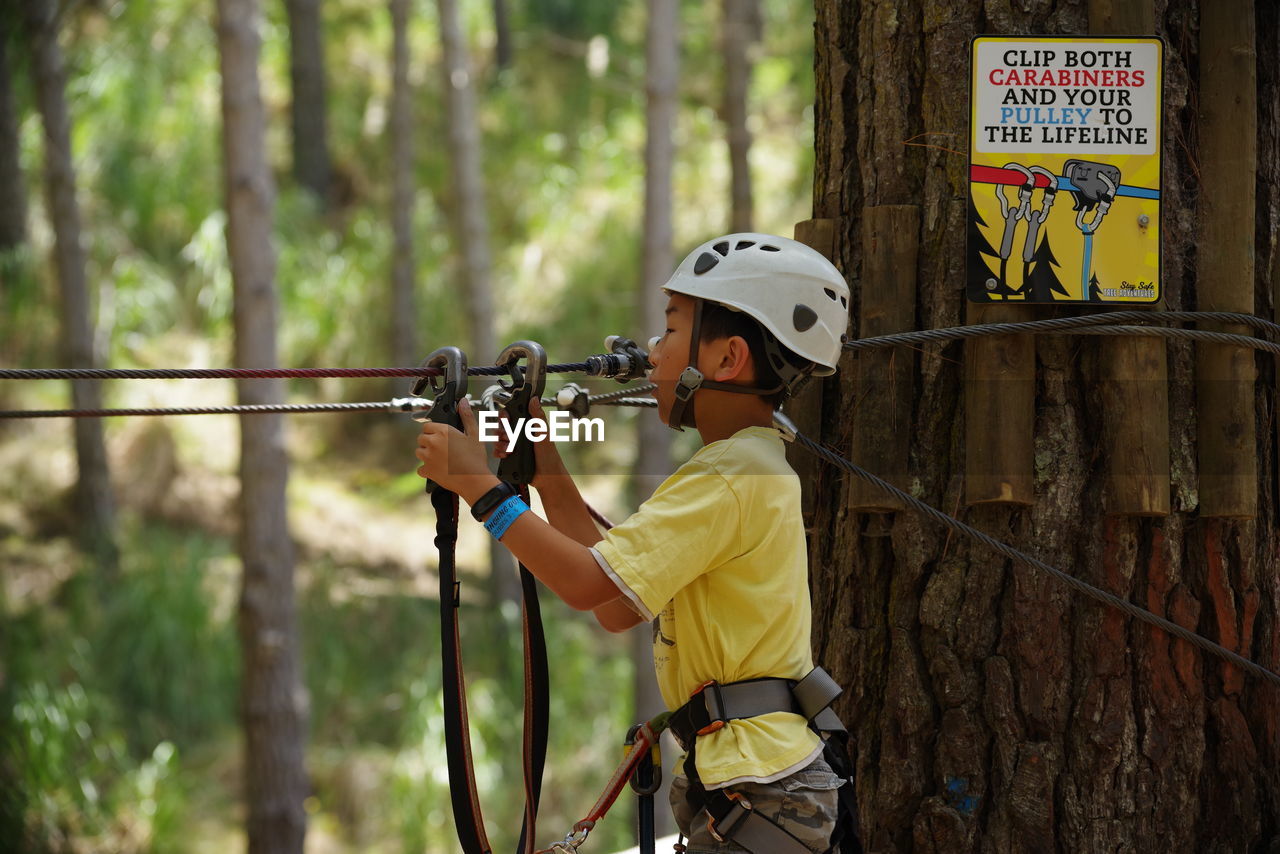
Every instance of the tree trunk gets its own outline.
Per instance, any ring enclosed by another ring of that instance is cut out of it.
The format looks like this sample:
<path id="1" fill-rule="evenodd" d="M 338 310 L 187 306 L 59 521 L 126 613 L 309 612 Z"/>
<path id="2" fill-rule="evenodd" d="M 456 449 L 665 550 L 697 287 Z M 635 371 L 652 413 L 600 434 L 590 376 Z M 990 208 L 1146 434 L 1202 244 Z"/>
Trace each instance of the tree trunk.
<path id="1" fill-rule="evenodd" d="M 393 234 L 391 339 L 392 365 L 413 365 L 423 359 L 417 333 L 418 314 L 415 290 L 415 271 L 413 237 L 415 186 L 414 176 L 412 90 L 409 75 L 408 29 L 410 5 L 409 0 L 390 0 L 393 34 L 393 89 L 390 109 L 392 220 Z M 402 393 L 402 382 L 396 381 L 397 394 Z"/>
<path id="2" fill-rule="evenodd" d="M 857 783 L 864 840 L 872 852 L 1277 852 L 1280 846 L 1280 693 L 1161 633 L 1071 594 L 1061 584 L 943 532 L 909 512 L 851 512 L 845 505 L 849 485 L 829 466 L 819 469 L 811 545 L 816 657 L 848 688 L 839 708 L 857 742 Z M 1157 519 L 1106 515 L 1102 500 L 1107 473 L 1094 459 L 1102 422 L 1099 351 L 1065 335 L 1036 337 L 1034 503 L 1026 507 L 992 504 L 963 508 L 966 393 L 962 343 L 925 345 L 913 358 L 908 484 L 925 500 L 1020 549 L 1186 626 L 1275 670 L 1280 662 L 1274 424 L 1259 420 L 1257 520 L 1202 518 L 1197 505 L 1197 436 L 1194 418 L 1171 418 L 1173 512 Z M 975 34 L 1090 32 L 1085 4 L 1060 0 L 1013 4 L 965 0 L 817 0 L 815 218 L 835 220 L 834 260 L 854 285 L 853 328 L 858 329 L 868 257 L 864 225 L 888 206 L 915 206 L 919 210 L 915 293 L 917 329 L 960 325 L 964 318 L 967 157 L 969 48 Z M 1196 122 L 1199 24 L 1217 8 L 1195 0 L 1167 0 L 1155 26 L 1165 39 L 1163 285 L 1170 309 L 1197 307 L 1196 248 L 1201 233 Z M 1257 314 L 1272 317 L 1276 259 L 1275 220 L 1277 137 L 1274 4 L 1259 4 L 1258 234 Z M 840 377 L 823 384 L 818 439 L 848 455 L 863 408 L 853 390 L 854 358 L 845 357 Z M 1168 346 L 1170 411 L 1193 412 L 1196 351 L 1181 341 Z M 1270 358 L 1257 359 L 1256 412 L 1273 413 L 1275 372 Z"/>
<path id="3" fill-rule="evenodd" d="M 665 329 L 666 296 L 660 289 L 674 268 L 673 210 L 674 134 L 678 108 L 679 50 L 679 0 L 650 0 L 646 37 L 646 88 L 647 92 L 642 272 L 637 296 L 638 316 L 642 329 L 637 337 L 643 341 Z M 645 501 L 672 470 L 672 430 L 657 418 L 642 418 L 637 421 L 637 453 L 632 482 L 633 497 L 637 503 Z M 635 670 L 635 699 L 637 719 L 646 719 L 664 706 L 654 673 L 651 637 L 635 633 L 631 647 Z M 671 831 L 671 819 L 667 810 L 657 811 L 659 835 Z M 664 803 L 670 781 L 665 781 L 657 802 Z"/>
<path id="4" fill-rule="evenodd" d="M 443 50 L 449 154 L 453 167 L 453 227 L 457 250 L 461 255 L 461 282 L 467 306 L 467 325 L 470 341 L 469 360 L 472 365 L 491 363 L 498 355 L 494 323 L 494 301 L 491 277 L 491 256 L 483 174 L 481 141 L 469 54 L 459 17 L 457 0 L 438 0 L 439 22 Z M 521 593 L 514 561 L 509 552 L 496 541 L 489 543 L 490 563 L 490 596 L 495 601 L 519 601 Z"/>
<path id="5" fill-rule="evenodd" d="M 454 225 L 458 251 L 462 257 L 461 283 L 466 297 L 472 363 L 482 364 L 498 356 L 493 328 L 494 306 L 491 278 L 491 259 L 482 167 L 481 143 L 470 60 L 459 18 L 457 0 L 438 0 L 439 23 L 443 48 L 449 154 L 453 165 Z"/>
<path id="6" fill-rule="evenodd" d="M 649 14 L 646 37 L 646 88 L 647 92 L 642 273 L 637 301 L 642 341 L 665 329 L 666 296 L 660 289 L 674 268 L 673 226 L 673 176 L 675 156 L 674 133 L 678 108 L 679 47 L 679 5 L 677 0 L 648 0 Z M 637 500 L 646 499 L 671 471 L 671 434 L 669 428 L 656 419 L 640 419 L 638 425 L 638 449 L 634 482 Z"/>
<path id="7" fill-rule="evenodd" d="M 513 60 L 513 52 L 512 35 L 507 4 L 506 0 L 493 0 L 494 27 L 496 36 L 495 49 L 495 62 L 499 71 L 509 68 Z"/>
<path id="8" fill-rule="evenodd" d="M 298 183 L 311 191 L 324 206 L 328 202 L 331 184 L 331 164 L 327 139 L 326 94 L 326 77 L 320 0 L 286 0 L 290 42 L 290 72 L 292 92 L 291 115 L 294 175 Z"/>
<path id="9" fill-rule="evenodd" d="M 13 249 L 26 242 L 26 226 L 27 208 L 26 189 L 20 159 L 19 123 L 12 83 L 12 60 L 10 52 L 12 8 L 5 2 L 0 4 L 0 254 Z"/>
<path id="10" fill-rule="evenodd" d="M 726 128 L 731 170 L 731 232 L 748 232 L 753 230 L 753 198 L 749 155 L 752 139 L 748 124 L 748 100 L 752 70 L 752 63 L 749 51 L 758 0 L 722 0 L 722 50 L 724 58 L 724 78 L 725 82 L 723 116 Z"/>
<path id="11" fill-rule="evenodd" d="M 252 854 L 302 853 L 306 824 L 303 802 L 308 793 L 304 751 L 307 701 L 301 675 L 293 577 L 294 559 L 286 512 L 287 461 L 282 415 L 241 416 L 240 496 L 240 549 L 243 567 L 238 623 L 242 651 L 241 710 L 244 732 L 248 851 Z M 224 170 L 227 216 L 226 236 L 234 289 L 235 360 L 238 367 L 276 368 L 277 298 L 274 281 L 276 261 L 271 239 L 275 187 L 265 153 L 265 115 L 258 82 L 261 12 L 258 0 L 218 0 L 218 30 L 222 79 Z M 279 403 L 285 396 L 281 380 L 239 380 L 238 399 L 241 404 Z"/>
<path id="12" fill-rule="evenodd" d="M 62 356 L 67 367 L 90 368 L 100 365 L 102 348 L 94 327 L 92 299 L 88 285 L 71 143 L 71 123 L 65 99 L 66 75 L 57 37 L 58 27 L 54 0 L 28 0 L 26 10 L 35 93 L 44 128 L 45 152 L 44 174 L 48 213 L 54 234 L 54 259 L 58 277 Z M 99 419 L 75 419 L 74 429 L 78 475 L 76 490 L 77 518 L 82 522 L 81 541 L 100 561 L 110 574 L 118 563 L 114 535 L 114 504 L 102 424 Z M 71 380 L 74 408 L 102 408 L 102 397 L 97 381 Z"/>

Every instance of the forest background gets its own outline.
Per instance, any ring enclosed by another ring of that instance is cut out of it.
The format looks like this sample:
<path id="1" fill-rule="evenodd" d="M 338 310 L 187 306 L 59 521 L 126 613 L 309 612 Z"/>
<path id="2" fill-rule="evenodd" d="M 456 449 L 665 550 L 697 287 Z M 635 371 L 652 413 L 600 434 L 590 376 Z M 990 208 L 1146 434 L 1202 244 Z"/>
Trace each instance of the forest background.
<path id="1" fill-rule="evenodd" d="M 240 565 L 235 542 L 237 423 L 230 417 L 105 420 L 105 440 L 118 508 L 112 531 L 119 565 L 77 548 L 85 523 L 72 497 L 78 467 L 69 421 L 0 421 L 0 781 L 18 794 L 0 799 L 7 831 L 33 851 L 225 851 L 243 848 L 242 755 L 236 700 L 240 664 L 235 627 Z M 411 454 L 414 426 L 398 415 L 293 416 L 288 423 L 290 531 L 295 541 L 302 666 L 309 698 L 307 851 L 455 851 L 445 778 L 431 517 Z M 599 351 L 604 334 L 656 335 L 640 318 L 644 257 L 647 2 L 515 0 L 459 4 L 476 100 L 492 258 L 494 340 L 538 339 L 555 362 Z M 232 362 L 232 282 L 224 234 L 219 63 L 213 4 L 204 0 L 87 0 L 60 5 L 57 20 L 95 340 L 103 364 L 115 367 L 225 367 Z M 321 5 L 329 175 L 321 195 L 303 187 L 291 145 L 290 18 L 282 0 L 266 0 L 260 73 L 267 114 L 267 152 L 278 189 L 273 235 L 280 297 L 279 363 L 294 367 L 392 365 L 394 237 L 392 226 L 392 3 L 328 0 Z M 412 88 L 412 273 L 420 357 L 446 343 L 470 348 L 457 220 L 463 206 L 446 142 L 449 130 L 437 4 L 407 3 L 408 80 Z M 603 784 L 634 714 L 632 646 L 557 604 L 546 601 L 553 663 L 552 737 L 541 827 L 567 828 Z M 748 117 L 754 229 L 786 235 L 810 214 L 813 165 L 813 9 L 783 0 L 760 0 L 751 30 Z M 10 5 L 0 36 L 0 67 L 13 108 L 20 177 L 0 188 L 0 205 L 25 210 L 23 238 L 0 259 L 0 365 L 60 366 L 59 293 L 30 39 Z M 517 819 L 520 697 L 518 608 L 489 577 L 484 534 L 465 524 L 460 562 L 477 593 L 463 617 L 477 769 L 497 848 L 512 848 Z M 722 3 L 679 3 L 671 254 L 731 228 L 730 159 L 726 138 Z M 620 516 L 635 503 L 636 411 L 607 411 L 607 441 L 575 458 L 590 498 Z M 235 402 L 231 382 L 203 381 L 104 383 L 107 406 L 181 406 Z M 405 393 L 407 382 L 312 380 L 289 383 L 289 401 L 385 400 Z M 0 409 L 59 408 L 71 404 L 64 382 L 0 383 Z M 630 824 L 621 814 L 598 830 L 600 851 L 630 844 Z"/>

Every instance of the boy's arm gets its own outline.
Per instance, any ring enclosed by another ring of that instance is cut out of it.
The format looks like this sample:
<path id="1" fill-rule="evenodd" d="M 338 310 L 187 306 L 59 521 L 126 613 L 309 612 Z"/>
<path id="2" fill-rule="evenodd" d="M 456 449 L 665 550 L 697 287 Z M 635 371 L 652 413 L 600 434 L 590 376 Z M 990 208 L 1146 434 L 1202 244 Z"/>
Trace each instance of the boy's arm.
<path id="1" fill-rule="evenodd" d="M 596 561 L 587 545 L 553 527 L 531 512 L 525 512 L 511 524 L 502 538 L 503 544 L 541 581 L 570 606 L 579 610 L 593 610 L 619 597 L 620 590 Z M 465 433 L 443 424 L 428 422 L 424 424 L 418 438 L 416 455 L 423 464 L 417 473 L 460 495 L 469 506 L 500 482 L 489 470 L 484 449 L 477 438 L 475 415 L 465 400 L 458 409 Z"/>
<path id="2" fill-rule="evenodd" d="M 608 631 L 616 633 L 628 630 L 644 622 L 644 618 L 638 613 L 625 597 L 621 596 L 593 609 L 593 614 L 601 626 Z"/>
<path id="3" fill-rule="evenodd" d="M 538 492 L 549 523 L 555 528 L 585 546 L 592 546 L 601 541 L 603 537 L 589 511 L 586 504 L 554 445 L 549 439 L 534 442 L 536 470 L 532 485 Z M 530 402 L 530 413 L 533 418 L 546 419 L 541 404 L 535 400 Z M 505 446 L 499 442 L 494 449 L 495 456 L 501 458 L 506 456 Z"/>
<path id="4" fill-rule="evenodd" d="M 603 537 L 573 479 L 562 467 L 559 472 L 540 473 L 536 479 L 536 487 L 549 523 L 555 528 L 585 546 L 593 546 L 601 541 Z"/>

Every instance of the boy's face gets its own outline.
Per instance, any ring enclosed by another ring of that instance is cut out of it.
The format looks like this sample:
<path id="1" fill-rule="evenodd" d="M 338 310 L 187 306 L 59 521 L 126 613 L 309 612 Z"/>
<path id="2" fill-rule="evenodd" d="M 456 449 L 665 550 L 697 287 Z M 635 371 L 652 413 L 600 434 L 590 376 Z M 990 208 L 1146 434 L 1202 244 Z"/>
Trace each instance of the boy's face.
<path id="1" fill-rule="evenodd" d="M 650 351 L 649 360 L 654 367 L 648 379 L 658 386 L 654 394 L 658 402 L 658 412 L 664 422 L 668 422 L 674 399 L 674 389 L 681 374 L 688 364 L 692 326 L 695 303 L 692 298 L 681 294 L 671 294 L 666 309 L 666 328 L 660 340 Z"/>

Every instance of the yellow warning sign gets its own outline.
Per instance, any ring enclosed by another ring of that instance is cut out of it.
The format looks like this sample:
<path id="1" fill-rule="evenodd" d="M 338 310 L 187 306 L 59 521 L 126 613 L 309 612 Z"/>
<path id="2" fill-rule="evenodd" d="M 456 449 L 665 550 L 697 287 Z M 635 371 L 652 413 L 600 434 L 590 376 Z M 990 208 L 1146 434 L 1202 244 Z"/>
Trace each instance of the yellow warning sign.
<path id="1" fill-rule="evenodd" d="M 972 44 L 967 294 L 972 302 L 1093 303 L 1155 303 L 1160 295 L 1161 102 L 1163 43 L 1159 38 L 1045 37 L 977 37 Z"/>

